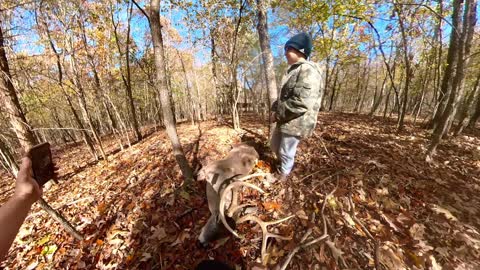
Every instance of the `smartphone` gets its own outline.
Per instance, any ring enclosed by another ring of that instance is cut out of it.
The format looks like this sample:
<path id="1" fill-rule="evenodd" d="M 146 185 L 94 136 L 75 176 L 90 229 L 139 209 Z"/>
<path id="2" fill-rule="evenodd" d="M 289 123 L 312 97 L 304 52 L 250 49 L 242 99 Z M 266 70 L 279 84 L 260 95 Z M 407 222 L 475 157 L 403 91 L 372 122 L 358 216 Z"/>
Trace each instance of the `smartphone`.
<path id="1" fill-rule="evenodd" d="M 33 147 L 27 152 L 27 156 L 31 159 L 32 163 L 33 177 L 41 187 L 47 182 L 52 179 L 56 179 L 56 174 L 51 152 L 50 145 L 47 141 L 44 143 L 40 144 Z"/>

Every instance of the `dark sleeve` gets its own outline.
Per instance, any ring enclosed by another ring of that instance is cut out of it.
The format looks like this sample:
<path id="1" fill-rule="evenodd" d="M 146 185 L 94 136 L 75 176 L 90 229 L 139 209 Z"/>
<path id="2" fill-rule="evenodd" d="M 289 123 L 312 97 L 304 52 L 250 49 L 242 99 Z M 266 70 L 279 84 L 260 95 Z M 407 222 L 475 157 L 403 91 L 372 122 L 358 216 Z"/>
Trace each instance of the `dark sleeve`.
<path id="1" fill-rule="evenodd" d="M 277 110 L 278 106 L 278 100 L 275 100 L 272 105 L 271 107 L 271 111 L 274 112 Z"/>

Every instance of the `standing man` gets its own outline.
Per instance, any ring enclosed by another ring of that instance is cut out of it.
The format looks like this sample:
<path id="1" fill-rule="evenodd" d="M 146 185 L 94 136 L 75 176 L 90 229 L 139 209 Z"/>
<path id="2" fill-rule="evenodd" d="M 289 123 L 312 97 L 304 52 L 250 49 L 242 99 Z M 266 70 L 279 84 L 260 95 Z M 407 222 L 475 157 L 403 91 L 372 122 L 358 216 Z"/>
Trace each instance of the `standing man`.
<path id="1" fill-rule="evenodd" d="M 300 140 L 311 135 L 316 125 L 318 113 L 322 101 L 324 90 L 324 81 L 323 74 L 315 63 L 307 60 L 311 53 L 312 49 L 312 38 L 306 33 L 302 32 L 294 36 L 287 41 L 285 45 L 285 56 L 289 65 L 286 75 L 282 79 L 280 94 L 279 99 L 275 101 L 272 107 L 271 121 L 277 122 L 276 128 L 273 132 L 271 140 L 271 145 L 272 151 L 277 155 L 278 165 L 276 179 L 282 182 L 286 180 L 293 167 L 297 147 Z"/>

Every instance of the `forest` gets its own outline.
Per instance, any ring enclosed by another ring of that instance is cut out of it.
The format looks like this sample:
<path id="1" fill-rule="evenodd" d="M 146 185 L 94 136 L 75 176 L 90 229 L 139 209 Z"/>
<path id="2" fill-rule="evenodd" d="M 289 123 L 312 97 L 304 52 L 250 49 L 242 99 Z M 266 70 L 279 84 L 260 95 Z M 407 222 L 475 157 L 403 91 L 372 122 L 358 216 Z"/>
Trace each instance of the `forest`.
<path id="1" fill-rule="evenodd" d="M 1 0 L 0 11 L 0 207 L 13 195 L 21 158 L 31 147 L 44 142 L 50 143 L 58 177 L 43 187 L 43 195 L 32 207 L 0 268 L 5 269 L 194 269 L 201 261 L 214 259 L 236 269 L 480 269 L 480 43 L 477 0 L 394 0 L 390 1 L 236 0 Z M 277 125 L 271 116 L 274 102 L 281 99 L 282 79 L 291 69 L 285 58 L 288 39 L 301 31 L 312 37 L 313 49 L 309 59 L 322 71 L 320 109 L 313 134 L 300 140 L 292 173 L 284 183 L 272 182 L 268 176 L 275 171 L 274 155 L 270 149 L 270 138 Z M 225 158 L 235 145 L 246 141 L 258 151 L 258 161 L 248 176 L 240 178 L 249 184 L 238 191 L 244 216 L 236 220 L 236 234 L 229 233 L 204 247 L 196 241 L 210 214 L 205 184 L 198 175 L 206 165 Z"/>

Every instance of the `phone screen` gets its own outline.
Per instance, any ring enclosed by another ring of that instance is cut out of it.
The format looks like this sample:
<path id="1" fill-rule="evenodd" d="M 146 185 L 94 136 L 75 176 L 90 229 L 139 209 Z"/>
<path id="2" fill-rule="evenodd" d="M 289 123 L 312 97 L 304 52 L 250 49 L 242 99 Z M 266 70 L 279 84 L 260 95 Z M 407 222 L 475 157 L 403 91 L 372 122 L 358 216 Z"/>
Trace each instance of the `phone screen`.
<path id="1" fill-rule="evenodd" d="M 42 186 L 48 181 L 55 177 L 54 166 L 53 162 L 50 148 L 50 144 L 48 142 L 37 145 L 33 147 L 28 151 L 28 155 L 32 161 L 33 178 L 37 181 L 40 186 Z"/>

